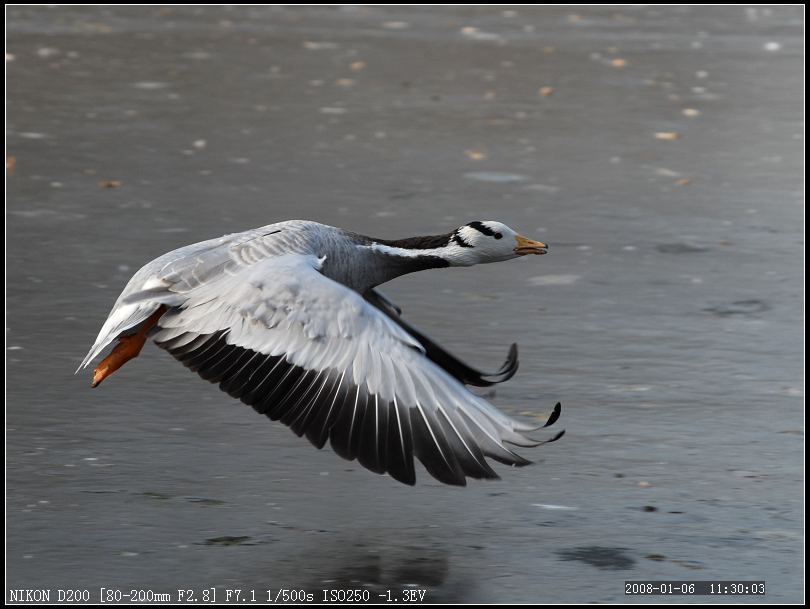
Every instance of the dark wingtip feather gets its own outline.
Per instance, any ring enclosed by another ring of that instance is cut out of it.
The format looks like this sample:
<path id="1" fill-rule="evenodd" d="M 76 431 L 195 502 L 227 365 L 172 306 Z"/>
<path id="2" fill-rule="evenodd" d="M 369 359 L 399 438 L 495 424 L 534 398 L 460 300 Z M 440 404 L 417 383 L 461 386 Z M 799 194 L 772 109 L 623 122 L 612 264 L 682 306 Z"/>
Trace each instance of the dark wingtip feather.
<path id="1" fill-rule="evenodd" d="M 493 374 L 482 374 L 481 377 L 489 385 L 501 383 L 511 379 L 516 373 L 519 367 L 518 354 L 518 345 L 512 342 L 506 360 L 499 370 Z"/>
<path id="2" fill-rule="evenodd" d="M 396 402 L 379 403 L 377 397 L 351 383 L 343 384 L 344 374 L 306 370 L 287 362 L 284 356 L 269 356 L 228 343 L 227 330 L 191 339 L 184 335 L 156 343 L 205 379 L 219 384 L 222 390 L 250 405 L 259 412 L 290 427 L 298 435 L 304 435 L 319 449 L 329 441 L 337 454 L 348 460 L 358 459 L 361 465 L 377 473 L 387 473 L 398 482 L 411 486 L 416 484 L 414 460 L 420 460 L 429 474 L 446 485 L 467 486 L 467 478 L 499 479 L 486 460 L 485 456 L 518 468 L 533 463 L 494 440 L 475 436 L 469 417 L 453 422 L 443 409 L 438 414 L 412 407 L 400 409 Z M 450 364 L 451 371 L 467 374 L 480 375 L 430 342 L 434 359 Z M 517 344 L 511 344 L 506 361 L 495 376 L 506 380 L 517 370 Z M 526 448 L 534 439 L 524 435 L 526 428 L 516 427 L 510 437 L 514 440 L 526 439 L 527 444 L 503 441 Z M 561 406 L 558 402 L 546 423 L 546 428 L 560 418 Z M 556 441 L 564 435 L 564 431 L 537 445 Z"/>
<path id="3" fill-rule="evenodd" d="M 409 477 L 402 477 L 393 475 L 389 471 L 389 475 L 400 483 L 408 485 L 413 487 L 416 483 L 415 472 Z"/>
<path id="4" fill-rule="evenodd" d="M 554 409 L 549 418 L 543 427 L 543 428 L 548 427 L 554 424 L 559 418 L 561 414 L 561 403 L 559 402 L 555 405 Z"/>
<path id="5" fill-rule="evenodd" d="M 531 447 L 535 447 L 550 443 L 555 442 L 560 439 L 565 435 L 566 431 L 567 430 L 563 429 L 549 439 L 545 440 L 538 440 L 534 438 L 530 438 L 533 442 L 537 442 Z"/>
<path id="6" fill-rule="evenodd" d="M 463 486 L 467 484 L 464 471 L 445 436 L 438 420 L 427 414 L 422 413 L 417 407 L 410 407 L 410 422 L 413 433 L 414 454 L 421 462 L 425 468 L 434 478 L 448 485 Z"/>
<path id="7" fill-rule="evenodd" d="M 518 362 L 518 344 L 513 342 L 510 346 L 506 362 L 499 372 L 504 372 L 507 368 L 511 369 L 512 366 L 517 366 Z"/>

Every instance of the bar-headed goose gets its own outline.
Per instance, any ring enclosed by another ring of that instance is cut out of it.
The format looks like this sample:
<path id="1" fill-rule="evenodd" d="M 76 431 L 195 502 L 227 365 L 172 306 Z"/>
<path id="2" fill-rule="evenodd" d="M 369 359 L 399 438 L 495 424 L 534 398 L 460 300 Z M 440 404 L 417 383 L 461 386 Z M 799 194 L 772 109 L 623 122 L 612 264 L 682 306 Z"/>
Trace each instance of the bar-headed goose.
<path id="1" fill-rule="evenodd" d="M 509 379 L 517 370 L 517 348 L 512 344 L 506 364 L 495 374 L 483 374 L 452 356 L 401 318 L 399 309 L 373 288 L 403 274 L 426 269 L 502 261 L 528 254 L 546 254 L 547 245 L 524 237 L 498 221 L 472 222 L 443 235 L 393 240 L 375 239 L 314 222 L 295 219 L 183 247 L 163 255 L 140 269 L 125 286 L 80 369 L 85 367 L 116 338 L 119 343 L 94 370 L 94 387 L 140 351 L 147 337 L 199 375 L 274 420 L 280 421 L 321 449 L 328 439 L 338 455 L 407 484 L 415 484 L 414 455 L 436 479 L 448 484 L 464 485 L 467 478 L 498 478 L 484 457 L 517 466 L 530 463 L 507 446 L 533 447 L 542 443 L 526 435 L 538 427 L 513 420 L 467 389 L 464 385 L 487 386 Z M 561 409 L 557 403 L 546 426 L 555 422 Z"/>

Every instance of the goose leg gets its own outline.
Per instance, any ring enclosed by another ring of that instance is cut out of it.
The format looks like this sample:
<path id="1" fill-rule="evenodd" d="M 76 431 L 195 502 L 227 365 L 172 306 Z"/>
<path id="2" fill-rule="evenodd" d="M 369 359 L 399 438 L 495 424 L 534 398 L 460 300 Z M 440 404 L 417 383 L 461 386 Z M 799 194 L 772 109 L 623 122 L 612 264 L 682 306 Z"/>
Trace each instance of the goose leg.
<path id="1" fill-rule="evenodd" d="M 109 355 L 105 358 L 95 367 L 93 376 L 92 387 L 96 387 L 106 378 L 112 374 L 131 359 L 137 357 L 144 345 L 149 331 L 153 328 L 166 310 L 166 306 L 162 306 L 142 324 L 135 334 L 118 336 L 118 343 Z"/>

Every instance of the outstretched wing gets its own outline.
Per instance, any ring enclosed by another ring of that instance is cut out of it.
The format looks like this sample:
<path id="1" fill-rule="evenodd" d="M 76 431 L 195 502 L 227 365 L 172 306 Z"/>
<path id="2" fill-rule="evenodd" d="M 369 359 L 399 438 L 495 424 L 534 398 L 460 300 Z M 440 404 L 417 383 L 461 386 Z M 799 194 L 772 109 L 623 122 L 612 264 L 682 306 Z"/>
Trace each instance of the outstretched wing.
<path id="1" fill-rule="evenodd" d="M 321 260 L 311 255 L 287 254 L 240 265 L 192 285 L 179 276 L 165 275 L 166 293 L 143 293 L 144 300 L 172 307 L 159 319 L 155 342 L 202 377 L 271 418 L 279 420 L 320 448 L 329 440 L 334 450 L 345 459 L 358 459 L 363 466 L 378 473 L 386 473 L 406 484 L 415 483 L 413 456 L 417 457 L 434 477 L 448 484 L 464 485 L 467 478 L 498 478 L 484 457 L 515 465 L 530 463 L 505 445 L 534 446 L 540 444 L 525 434 L 536 428 L 513 420 L 467 390 L 453 375 L 426 356 L 426 348 L 417 338 L 350 289 L 320 274 Z"/>
<path id="2" fill-rule="evenodd" d="M 494 373 L 483 373 L 466 364 L 445 350 L 402 318 L 402 310 L 377 290 L 373 289 L 364 294 L 364 298 L 417 340 L 424 347 L 426 356 L 431 360 L 464 384 L 482 387 L 490 386 L 507 381 L 518 371 L 518 353 L 517 344 L 513 343 L 510 347 L 507 359 L 499 370 Z"/>

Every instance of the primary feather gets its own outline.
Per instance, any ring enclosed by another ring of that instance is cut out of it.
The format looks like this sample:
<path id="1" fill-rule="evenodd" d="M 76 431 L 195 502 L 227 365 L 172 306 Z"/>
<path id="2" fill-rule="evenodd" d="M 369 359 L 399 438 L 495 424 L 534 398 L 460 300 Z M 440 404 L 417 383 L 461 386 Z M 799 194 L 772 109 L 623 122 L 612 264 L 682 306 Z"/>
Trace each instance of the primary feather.
<path id="1" fill-rule="evenodd" d="M 493 375 L 483 374 L 455 358 L 403 320 L 397 307 L 372 288 L 380 283 L 414 270 L 457 264 L 474 245 L 457 243 L 458 231 L 408 247 L 408 240 L 392 241 L 376 240 L 313 222 L 288 221 L 184 247 L 161 256 L 138 271 L 123 290 L 80 369 L 88 365 L 111 342 L 165 307 L 152 334 L 156 343 L 189 368 L 272 419 L 279 420 L 320 448 L 328 441 L 341 457 L 358 460 L 365 467 L 411 485 L 415 482 L 414 455 L 436 479 L 449 484 L 465 485 L 467 478 L 497 478 L 485 457 L 513 465 L 530 463 L 506 445 L 534 446 L 539 443 L 525 434 L 537 427 L 512 420 L 463 385 L 489 385 L 509 379 L 518 368 L 515 346 L 503 368 Z M 480 223 L 469 231 L 495 234 L 497 230 Z"/>

